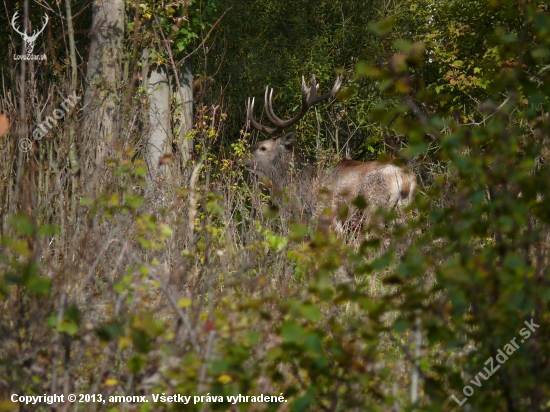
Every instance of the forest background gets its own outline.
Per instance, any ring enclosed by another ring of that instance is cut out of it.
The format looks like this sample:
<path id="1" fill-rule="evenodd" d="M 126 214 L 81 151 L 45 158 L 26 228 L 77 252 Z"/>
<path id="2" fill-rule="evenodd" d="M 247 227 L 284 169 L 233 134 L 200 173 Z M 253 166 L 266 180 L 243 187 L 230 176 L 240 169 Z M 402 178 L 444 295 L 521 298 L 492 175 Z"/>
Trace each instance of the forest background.
<path id="1" fill-rule="evenodd" d="M 5 1 L 0 29 L 2 90 L 0 109 L 9 120 L 9 132 L 0 139 L 0 410 L 38 410 L 12 401 L 11 394 L 40 395 L 47 393 L 148 396 L 149 403 L 110 402 L 40 405 L 39 410 L 180 410 L 379 411 L 423 410 L 538 411 L 550 408 L 549 255 L 550 10 L 547 2 L 503 0 L 245 1 L 25 1 Z M 245 129 L 246 98 L 256 96 L 256 117 L 260 119 L 265 86 L 274 87 L 277 114 L 290 118 L 299 106 L 301 77 L 314 74 L 325 92 L 339 74 L 345 83 L 336 99 L 311 111 L 297 127 L 297 144 L 328 166 L 345 157 L 366 161 L 380 159 L 406 165 L 418 175 L 418 193 L 403 222 L 395 211 L 379 212 L 383 225 L 349 221 L 343 235 L 317 233 L 315 221 L 301 220 L 270 203 L 269 193 L 240 166 L 250 144 L 265 137 Z M 210 395 L 197 404 L 152 403 L 151 394 Z M 283 395 L 284 403 L 244 402 L 232 405 L 227 396 Z M 45 60 L 21 60 L 16 57 L 27 54 L 30 42 L 21 40 L 41 29 L 31 54 L 47 56 Z M 48 120 L 71 96 L 80 101 L 55 122 Z"/>

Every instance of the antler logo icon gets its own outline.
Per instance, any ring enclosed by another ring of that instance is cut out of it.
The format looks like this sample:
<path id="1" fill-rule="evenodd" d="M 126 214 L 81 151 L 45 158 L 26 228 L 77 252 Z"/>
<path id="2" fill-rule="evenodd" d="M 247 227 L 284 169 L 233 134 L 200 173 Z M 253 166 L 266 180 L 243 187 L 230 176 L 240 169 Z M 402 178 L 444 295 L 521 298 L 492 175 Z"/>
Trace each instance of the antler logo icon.
<path id="1" fill-rule="evenodd" d="M 25 33 L 27 32 L 21 32 L 16 25 L 16 20 L 19 12 L 16 12 L 13 16 L 11 23 L 15 31 L 21 35 L 23 39 L 27 44 L 27 54 L 32 54 L 34 48 L 35 42 L 38 37 L 44 30 L 49 20 L 48 14 L 45 14 L 45 21 L 43 27 L 39 31 L 35 33 L 30 36 Z"/>

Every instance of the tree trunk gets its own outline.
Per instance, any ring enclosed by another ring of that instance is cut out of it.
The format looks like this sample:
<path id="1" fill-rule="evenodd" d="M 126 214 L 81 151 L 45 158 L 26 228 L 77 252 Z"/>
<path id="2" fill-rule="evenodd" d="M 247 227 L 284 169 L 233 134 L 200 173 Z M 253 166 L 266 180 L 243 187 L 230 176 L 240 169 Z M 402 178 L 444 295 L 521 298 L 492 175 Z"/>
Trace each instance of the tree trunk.
<path id="1" fill-rule="evenodd" d="M 170 90 L 167 73 L 164 66 L 158 66 L 151 69 L 147 80 L 147 84 L 149 107 L 149 131 L 146 154 L 146 162 L 151 177 L 155 179 L 159 173 L 166 174 L 168 166 L 160 163 L 162 155 L 171 153 L 170 112 Z"/>
<path id="2" fill-rule="evenodd" d="M 182 159 L 185 165 L 190 158 L 193 146 L 193 143 L 191 139 L 185 139 L 193 127 L 193 79 L 192 62 L 190 58 L 188 58 L 182 67 L 180 80 L 181 82 L 180 99 L 182 99 L 182 117 L 179 135 L 179 140 L 181 143 L 180 149 L 182 153 Z"/>
<path id="3" fill-rule="evenodd" d="M 92 35 L 86 76 L 88 84 L 84 97 L 84 113 L 91 142 L 96 148 L 95 159 L 100 162 L 107 154 L 108 141 L 112 140 L 117 130 L 120 97 L 118 93 L 118 89 L 121 77 L 121 64 L 124 29 L 124 17 L 125 5 L 124 0 L 103 0 L 94 2 L 92 22 Z"/>

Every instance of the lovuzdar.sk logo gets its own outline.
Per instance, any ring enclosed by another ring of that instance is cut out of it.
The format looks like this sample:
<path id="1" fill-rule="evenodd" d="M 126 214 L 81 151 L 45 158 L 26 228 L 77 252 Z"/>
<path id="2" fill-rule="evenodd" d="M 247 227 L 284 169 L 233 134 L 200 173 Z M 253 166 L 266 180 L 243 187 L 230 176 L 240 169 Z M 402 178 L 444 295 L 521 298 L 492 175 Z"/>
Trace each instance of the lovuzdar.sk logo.
<path id="1" fill-rule="evenodd" d="M 26 55 L 14 55 L 14 60 L 46 60 L 46 55 L 36 55 L 32 54 L 34 49 L 35 43 L 38 37 L 44 30 L 47 25 L 49 18 L 47 14 L 44 15 L 45 21 L 42 27 L 39 31 L 35 32 L 34 31 L 29 35 L 26 34 L 27 30 L 23 31 L 19 30 L 17 23 L 18 11 L 12 16 L 11 24 L 14 30 L 21 35 L 23 40 L 27 45 L 26 49 L 27 53 Z"/>

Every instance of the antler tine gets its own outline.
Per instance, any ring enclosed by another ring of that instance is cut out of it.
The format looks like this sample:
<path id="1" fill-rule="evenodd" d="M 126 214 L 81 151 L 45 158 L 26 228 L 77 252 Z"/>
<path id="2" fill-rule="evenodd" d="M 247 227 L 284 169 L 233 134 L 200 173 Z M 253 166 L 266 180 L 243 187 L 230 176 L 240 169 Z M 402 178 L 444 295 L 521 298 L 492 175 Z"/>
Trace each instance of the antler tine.
<path id="1" fill-rule="evenodd" d="M 309 89 L 310 89 L 309 93 L 308 102 L 313 101 L 316 99 L 317 95 L 318 85 L 316 81 L 315 75 L 312 75 L 311 81 L 311 85 Z"/>
<path id="2" fill-rule="evenodd" d="M 286 126 L 281 126 L 281 124 L 285 122 L 283 121 L 285 120 L 280 119 L 274 112 L 272 105 L 273 97 L 273 87 L 269 92 L 269 87 L 266 87 L 264 102 L 265 111 L 268 118 L 271 122 L 279 128 L 282 128 Z"/>
<path id="3" fill-rule="evenodd" d="M 246 119 L 245 126 L 246 128 L 250 127 L 250 114 L 252 108 L 253 110 L 254 103 L 254 99 L 251 101 L 250 97 L 248 97 L 246 105 Z"/>
<path id="4" fill-rule="evenodd" d="M 269 103 L 273 97 L 273 87 L 271 90 L 271 98 L 270 95 L 269 90 L 269 86 L 266 86 L 265 88 L 264 101 L 264 105 L 265 113 L 270 122 L 274 124 L 275 125 L 277 125 L 277 122 L 275 114 L 272 115 L 271 113 L 273 110 Z"/>
<path id="5" fill-rule="evenodd" d="M 331 90 L 320 96 L 316 96 L 316 90 L 315 92 L 311 92 L 308 101 L 309 106 L 311 106 L 317 103 L 327 99 L 333 96 L 337 93 L 340 88 L 342 83 L 340 77 L 341 76 L 338 76 Z M 312 90 L 314 87 L 313 88 L 314 79 L 312 79 L 312 80 Z"/>
<path id="6" fill-rule="evenodd" d="M 337 77 L 333 86 L 331 90 L 331 92 L 334 96 L 338 92 L 342 85 L 342 80 L 340 76 L 337 76 Z"/>
<path id="7" fill-rule="evenodd" d="M 261 124 L 256 121 L 255 120 L 253 116 L 253 111 L 255 100 L 253 97 L 252 99 L 248 98 L 247 105 L 247 118 L 246 122 L 247 126 L 252 126 L 258 130 L 262 131 L 270 135 L 271 135 L 278 131 L 280 129 L 276 128 L 272 128 L 265 126 Z"/>
<path id="8" fill-rule="evenodd" d="M 304 101 L 304 98 L 307 102 L 307 95 L 308 97 L 311 89 L 311 87 L 307 86 L 304 76 L 302 76 L 302 97 Z"/>
<path id="9" fill-rule="evenodd" d="M 266 89 L 265 98 L 265 106 L 266 114 L 271 122 L 280 129 L 290 126 L 297 122 L 307 111 L 307 108 L 304 112 L 305 103 L 306 105 L 308 103 L 303 100 L 302 108 L 298 114 L 294 117 L 288 120 L 283 120 L 278 117 L 274 112 L 273 107 L 273 88 L 268 94 L 268 89 Z"/>

